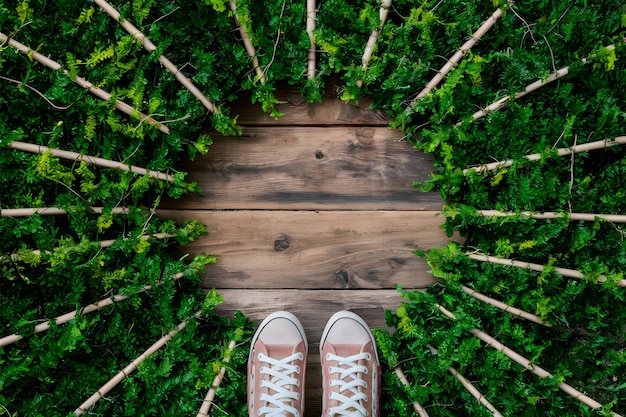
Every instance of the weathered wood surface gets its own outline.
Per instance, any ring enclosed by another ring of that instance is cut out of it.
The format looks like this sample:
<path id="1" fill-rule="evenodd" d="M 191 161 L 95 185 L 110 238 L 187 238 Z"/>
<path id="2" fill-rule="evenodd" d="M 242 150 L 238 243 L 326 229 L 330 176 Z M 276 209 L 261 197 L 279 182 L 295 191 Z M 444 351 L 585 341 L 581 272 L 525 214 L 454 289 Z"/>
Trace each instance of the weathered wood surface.
<path id="1" fill-rule="evenodd" d="M 208 236 L 183 247 L 184 251 L 193 255 L 202 253 L 218 255 L 218 264 L 209 267 L 202 280 L 203 288 L 221 288 L 374 289 L 390 289 L 400 285 L 404 288 L 418 288 L 430 285 L 432 281 L 428 265 L 412 252 L 448 243 L 446 236 L 438 227 L 442 220 L 432 211 L 247 211 L 160 211 L 162 216 L 180 221 L 190 218 L 197 218 L 208 226 Z M 250 298 L 256 294 L 251 291 Z"/>
<path id="2" fill-rule="evenodd" d="M 435 192 L 425 193 L 417 191 L 413 186 L 413 182 L 428 180 L 433 169 L 432 158 L 414 149 L 401 139 L 401 134 L 384 127 L 256 127 L 245 129 L 242 137 L 214 137 L 214 144 L 207 155 L 181 164 L 181 169 L 189 173 L 187 180 L 197 182 L 205 195 L 191 195 L 179 201 L 163 201 L 163 208 L 211 209 L 329 210 L 441 210 L 442 204 L 440 196 Z"/>

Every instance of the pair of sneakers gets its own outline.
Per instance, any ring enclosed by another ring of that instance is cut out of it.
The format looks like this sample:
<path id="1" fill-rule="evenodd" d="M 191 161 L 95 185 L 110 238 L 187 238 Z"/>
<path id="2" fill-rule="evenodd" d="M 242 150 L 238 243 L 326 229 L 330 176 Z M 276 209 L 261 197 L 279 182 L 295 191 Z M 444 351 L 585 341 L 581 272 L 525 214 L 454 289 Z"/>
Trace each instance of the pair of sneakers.
<path id="1" fill-rule="evenodd" d="M 323 388 L 322 417 L 346 416 L 357 417 L 375 417 L 379 415 L 378 405 L 380 393 L 380 365 L 373 336 L 369 328 L 362 318 L 352 312 L 342 311 L 333 315 L 326 324 L 320 343 L 320 356 L 323 375 L 322 382 Z M 307 338 L 299 320 L 291 313 L 280 311 L 271 314 L 261 323 L 253 338 L 248 363 L 248 408 L 250 417 L 264 416 L 269 417 L 302 417 L 304 408 L 304 388 L 306 359 L 308 350 Z"/>

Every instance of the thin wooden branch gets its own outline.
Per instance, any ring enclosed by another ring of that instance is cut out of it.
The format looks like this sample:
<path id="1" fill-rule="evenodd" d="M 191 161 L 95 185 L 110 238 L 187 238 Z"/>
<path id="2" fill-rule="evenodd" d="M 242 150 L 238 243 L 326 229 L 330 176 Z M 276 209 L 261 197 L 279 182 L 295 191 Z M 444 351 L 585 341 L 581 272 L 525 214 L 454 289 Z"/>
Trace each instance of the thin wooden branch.
<path id="1" fill-rule="evenodd" d="M 379 12 L 379 16 L 380 24 L 378 28 L 373 30 L 371 33 L 365 48 L 362 58 L 362 68 L 364 72 L 367 69 L 370 63 L 373 54 L 374 48 L 379 36 L 382 31 L 390 9 L 392 4 L 392 0 L 381 0 L 381 6 Z M 357 84 L 360 88 L 363 84 L 363 80 L 358 80 Z"/>
<path id="2" fill-rule="evenodd" d="M 603 140 L 585 143 L 568 148 L 557 148 L 557 156 L 562 156 L 606 148 L 618 145 L 626 144 L 626 136 L 619 136 L 615 138 L 608 138 Z M 470 171 L 484 172 L 491 171 L 501 168 L 512 166 L 515 160 L 510 159 L 508 160 L 500 161 L 467 168 L 463 170 L 464 174 Z M 536 161 L 542 159 L 542 154 L 537 153 L 523 156 L 526 159 L 530 161 Z"/>
<path id="3" fill-rule="evenodd" d="M 140 167 L 93 156 L 86 155 L 54 148 L 50 148 L 45 146 L 17 141 L 13 141 L 6 146 L 10 148 L 26 152 L 38 154 L 43 154 L 49 152 L 55 157 L 75 161 L 79 161 L 103 167 L 117 169 L 123 171 L 132 172 L 141 175 L 148 175 L 154 178 L 172 183 L 175 181 L 175 178 L 171 175 L 152 170 L 150 170 Z"/>
<path id="4" fill-rule="evenodd" d="M 494 299 L 472 289 L 463 285 L 462 288 L 464 292 L 473 297 L 477 299 L 502 310 L 509 313 L 533 322 L 547 327 L 551 327 L 551 324 L 546 322 L 539 317 L 535 315 L 522 310 L 511 306 L 498 300 Z"/>
<path id="5" fill-rule="evenodd" d="M 493 416 L 498 417 L 504 417 L 478 390 L 475 386 L 454 368 L 450 367 L 448 371 L 457 378 L 457 379 L 462 385 L 477 401 L 491 412 Z"/>
<path id="6" fill-rule="evenodd" d="M 142 235 L 140 238 L 143 240 L 147 240 L 152 238 L 157 239 L 163 239 L 175 237 L 176 235 L 165 233 L 157 233 L 153 234 L 147 235 Z M 106 248 L 110 247 L 115 243 L 117 239 L 110 239 L 96 242 L 100 244 L 100 248 Z M 18 253 L 14 253 L 9 256 L 13 261 L 17 261 L 20 259 L 20 255 Z M 35 255 L 39 255 L 43 252 L 40 250 L 36 249 L 30 252 Z M 0 261 L 4 260 L 8 258 L 8 256 L 6 257 L 0 256 Z M 46 251 L 42 251 L 47 254 L 51 252 Z"/>
<path id="7" fill-rule="evenodd" d="M 88 90 L 97 97 L 105 101 L 110 101 L 112 97 L 111 94 L 95 86 L 85 79 L 78 76 L 72 78 L 68 70 L 62 70 L 62 65 L 53 60 L 17 41 L 0 32 L 0 42 L 4 43 L 8 42 L 9 46 L 19 51 L 51 69 L 57 71 L 61 70 L 74 82 L 83 88 Z M 156 127 L 165 134 L 169 134 L 169 128 L 163 124 L 135 109 L 121 100 L 115 99 L 114 107 L 120 111 L 132 117 L 138 117 L 142 122 L 146 122 Z"/>
<path id="8" fill-rule="evenodd" d="M 496 339 L 481 330 L 475 328 L 469 331 L 475 336 L 493 348 L 499 351 L 514 361 L 541 378 L 553 378 L 552 374 L 537 365 L 532 363 L 527 359 L 501 343 Z M 564 382 L 559 382 L 557 385 L 562 391 L 593 409 L 601 408 L 604 406 Z M 456 316 L 448 310 L 438 304 L 434 304 L 443 314 L 452 319 L 456 320 Z M 614 417 L 623 417 L 616 413 L 612 413 Z"/>
<path id="9" fill-rule="evenodd" d="M 258 58 L 254 47 L 244 25 L 242 25 L 237 13 L 237 7 L 236 0 L 230 0 L 229 2 L 230 8 L 243 41 L 246 50 L 248 54 L 252 59 L 252 65 L 257 77 L 261 84 L 265 84 L 265 77 L 264 73 L 259 66 Z"/>
<path id="10" fill-rule="evenodd" d="M 594 221 L 598 219 L 616 223 L 626 223 L 626 215 L 603 214 L 597 213 L 576 213 L 554 212 L 532 212 L 526 211 L 518 213 L 514 212 L 505 212 L 494 210 L 478 210 L 475 214 L 486 217 L 514 217 L 518 215 L 536 219 L 559 219 L 565 217 L 572 221 Z"/>
<path id="11" fill-rule="evenodd" d="M 310 42 L 310 47 L 308 52 L 307 65 L 307 77 L 310 81 L 315 77 L 316 71 L 316 45 L 313 32 L 316 27 L 316 0 L 307 0 L 307 8 L 306 31 L 308 35 Z"/>
<path id="12" fill-rule="evenodd" d="M 79 416 L 87 413 L 90 408 L 99 400 L 105 396 L 110 391 L 114 388 L 125 378 L 131 373 L 136 370 L 139 365 L 149 357 L 156 352 L 166 344 L 177 334 L 187 326 L 187 321 L 198 317 L 201 315 L 201 311 L 197 311 L 191 318 L 180 323 L 171 331 L 156 342 L 111 379 L 105 384 L 74 411 L 75 415 Z"/>
<path id="13" fill-rule="evenodd" d="M 516 100 L 530 93 L 535 91 L 544 86 L 568 75 L 569 73 L 569 65 L 553 72 L 545 79 L 540 79 L 526 86 L 524 90 L 514 94 L 513 96 L 506 96 L 496 101 L 485 108 L 471 115 L 473 120 L 478 120 L 486 115 L 498 110 L 512 100 Z M 589 61 L 586 57 L 581 60 L 584 65 Z M 606 49 L 614 49 L 614 45 L 608 45 Z M 457 125 L 464 123 L 460 122 Z"/>
<path id="14" fill-rule="evenodd" d="M 74 104 L 70 104 L 69 106 L 60 106 L 56 105 L 41 92 L 35 88 L 26 83 L 6 77 L 0 75 L 0 79 L 17 84 L 18 88 L 24 86 L 34 92 L 46 101 L 49 105 L 55 109 L 63 111 L 67 110 Z"/>
<path id="15" fill-rule="evenodd" d="M 226 372 L 226 367 L 222 366 L 219 372 L 213 380 L 212 385 L 207 394 L 197 415 L 197 417 L 208 417 L 211 405 L 212 405 L 217 390 L 221 384 Z M 229 363 L 232 352 L 236 345 L 235 340 L 231 340 L 228 346 L 227 351 L 224 357 L 223 362 L 225 364 Z"/>
<path id="16" fill-rule="evenodd" d="M 410 384 L 404 373 L 399 365 L 395 367 L 394 366 L 394 371 L 401 382 L 404 386 L 410 387 Z M 429 417 L 429 416 L 425 409 L 416 401 L 417 402 L 413 402 L 413 407 L 416 413 L 421 417 Z"/>
<path id="17" fill-rule="evenodd" d="M 454 368 L 450 367 L 448 370 L 462 385 L 477 401 L 491 412 L 494 416 L 499 417 L 503 417 L 501 413 L 481 394 L 475 386 Z M 438 356 L 438 350 L 429 344 L 427 345 L 433 356 Z"/>
<path id="18" fill-rule="evenodd" d="M 158 59 L 161 63 L 175 78 L 175 79 L 195 96 L 210 113 L 217 113 L 217 107 L 194 85 L 192 81 L 188 78 L 168 59 L 164 55 L 160 55 Z M 151 41 L 136 27 L 127 20 L 122 20 L 119 12 L 104 0 L 93 0 L 100 7 L 124 28 L 129 34 L 137 39 L 144 47 L 149 52 L 154 52 L 158 47 Z"/>
<path id="19" fill-rule="evenodd" d="M 58 326 L 72 320 L 78 316 L 87 314 L 118 302 L 124 301 L 132 296 L 128 295 L 117 294 L 113 296 L 99 301 L 81 308 L 77 311 L 72 311 L 57 317 L 54 319 L 46 321 L 35 326 L 32 334 L 37 334 L 47 331 L 52 323 Z M 24 336 L 17 334 L 13 334 L 11 335 L 0 338 L 0 347 L 9 345 L 22 339 Z M 150 290 L 154 287 L 151 285 L 146 285 L 137 291 L 133 296 Z M 171 277 L 173 280 L 177 280 L 183 277 L 184 273 L 179 273 Z M 156 283 L 157 286 L 161 285 L 166 281 L 160 281 Z"/>
<path id="20" fill-rule="evenodd" d="M 41 207 L 37 208 L 27 208 L 5 209 L 0 208 L 0 217 L 29 217 L 37 214 L 42 216 L 57 215 L 64 215 L 68 213 L 68 211 L 64 209 L 53 207 Z M 111 209 L 111 214 L 128 214 L 128 208 L 122 207 L 118 207 Z M 90 212 L 97 214 L 101 214 L 105 208 L 101 207 L 89 207 Z"/>
<path id="21" fill-rule="evenodd" d="M 472 116 L 472 120 L 478 120 L 490 113 L 494 112 L 507 104 L 511 100 L 516 100 L 550 83 L 566 76 L 569 74 L 569 67 L 567 66 L 552 73 L 545 79 L 538 80 L 530 84 L 522 91 L 517 93 L 512 97 L 508 95 L 494 102 L 482 110 L 475 112 Z M 462 124 L 464 122 L 459 122 L 458 125 Z"/>
<path id="22" fill-rule="evenodd" d="M 511 260 L 512 259 L 501 258 L 485 255 L 473 253 L 467 253 L 467 256 L 475 260 L 503 265 L 512 266 L 520 268 L 525 268 L 540 272 L 544 271 L 546 267 L 543 265 L 526 262 Z M 585 280 L 585 275 L 581 272 L 570 269 L 558 267 L 554 267 L 554 271 L 563 276 L 578 279 Z M 606 282 L 607 278 L 606 275 L 600 275 L 596 278 L 598 282 Z M 623 279 L 617 284 L 621 287 L 626 287 L 626 279 Z"/>
<path id="23" fill-rule="evenodd" d="M 458 51 L 454 54 L 416 97 L 411 102 L 407 108 L 408 110 L 412 110 L 419 100 L 420 100 L 432 91 L 443 79 L 460 61 L 465 55 L 482 37 L 490 29 L 502 15 L 502 11 L 499 7 L 471 36 L 469 40 L 464 43 Z"/>

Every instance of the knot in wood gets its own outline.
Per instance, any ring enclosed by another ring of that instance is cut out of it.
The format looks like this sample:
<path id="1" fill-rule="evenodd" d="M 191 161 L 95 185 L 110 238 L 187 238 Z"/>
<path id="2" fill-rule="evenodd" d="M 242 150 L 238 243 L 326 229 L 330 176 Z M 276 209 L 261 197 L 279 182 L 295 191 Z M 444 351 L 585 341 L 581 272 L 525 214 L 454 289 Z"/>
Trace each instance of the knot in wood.
<path id="1" fill-rule="evenodd" d="M 342 288 L 346 288 L 349 285 L 350 281 L 350 276 L 348 271 L 344 268 L 342 268 L 335 273 L 333 277 L 334 281 Z"/>
<path id="2" fill-rule="evenodd" d="M 290 240 L 288 236 L 284 234 L 280 234 L 274 242 L 274 250 L 278 252 L 283 251 L 284 251 L 290 247 Z"/>

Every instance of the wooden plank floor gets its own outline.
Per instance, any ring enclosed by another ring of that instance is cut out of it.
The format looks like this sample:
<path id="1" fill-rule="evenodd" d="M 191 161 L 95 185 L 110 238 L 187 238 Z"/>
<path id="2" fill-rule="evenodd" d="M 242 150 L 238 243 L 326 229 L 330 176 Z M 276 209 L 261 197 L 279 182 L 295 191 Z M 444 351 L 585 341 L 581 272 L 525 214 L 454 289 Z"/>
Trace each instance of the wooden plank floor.
<path id="1" fill-rule="evenodd" d="M 275 310 L 289 310 L 301 319 L 309 340 L 306 416 L 320 415 L 321 378 L 318 349 L 323 327 L 333 313 L 346 308 L 362 316 L 371 327 L 385 327 L 383 311 L 395 309 L 402 300 L 396 286 L 411 289 L 425 287 L 433 283 L 427 264 L 412 252 L 446 244 L 448 240 L 440 226 L 443 220 L 437 216 L 443 204 L 438 194 L 417 192 L 413 187 L 413 182 L 427 179 L 433 168 L 432 158 L 415 150 L 403 140 L 401 132 L 388 129 L 388 122 L 381 113 L 367 109 L 368 99 L 362 100 L 359 108 L 329 96 L 322 103 L 308 104 L 287 87 L 276 92 L 277 99 L 287 102 L 279 107 L 285 116 L 275 121 L 244 99 L 233 107 L 243 131 L 242 137 L 213 136 L 214 143 L 208 155 L 181 164 L 181 170 L 189 172 L 189 180 L 198 182 L 204 194 L 187 196 L 180 200 L 163 202 L 158 215 L 178 221 L 194 218 L 208 225 L 208 235 L 183 248 L 185 252 L 213 254 L 219 259 L 202 278 L 202 288 L 217 288 L 226 300 L 219 308 L 220 313 L 231 317 L 238 310 L 258 322 Z"/>

